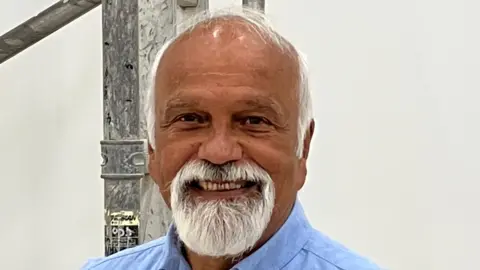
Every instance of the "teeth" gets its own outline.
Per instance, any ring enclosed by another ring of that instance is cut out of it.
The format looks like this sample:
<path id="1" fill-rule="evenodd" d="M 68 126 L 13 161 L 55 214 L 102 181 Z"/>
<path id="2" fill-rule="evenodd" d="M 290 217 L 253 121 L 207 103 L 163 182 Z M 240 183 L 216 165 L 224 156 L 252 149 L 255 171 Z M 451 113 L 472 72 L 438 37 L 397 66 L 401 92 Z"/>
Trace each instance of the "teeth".
<path id="1" fill-rule="evenodd" d="M 199 186 L 204 190 L 212 191 L 223 190 L 230 190 L 239 189 L 243 187 L 243 185 L 234 183 L 216 183 L 205 181 L 201 181 L 197 183 L 199 184 Z"/>
<path id="2" fill-rule="evenodd" d="M 199 184 L 201 188 L 205 190 L 208 189 L 207 184 L 209 184 L 203 181 L 200 181 Z"/>

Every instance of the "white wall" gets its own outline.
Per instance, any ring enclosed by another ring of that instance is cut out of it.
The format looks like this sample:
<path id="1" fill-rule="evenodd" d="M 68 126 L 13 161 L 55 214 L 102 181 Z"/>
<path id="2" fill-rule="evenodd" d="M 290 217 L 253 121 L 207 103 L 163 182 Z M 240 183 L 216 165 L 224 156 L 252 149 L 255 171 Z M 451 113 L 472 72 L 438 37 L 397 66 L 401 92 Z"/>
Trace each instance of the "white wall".
<path id="1" fill-rule="evenodd" d="M 293 40 L 309 56 L 311 72 L 317 132 L 314 140 L 308 180 L 301 197 L 314 224 L 334 237 L 392 269 L 405 270 L 419 270 L 480 269 L 480 264 L 476 259 L 480 253 L 480 181 L 480 31 L 480 2 L 476 0 L 415 0 L 393 1 L 372 0 L 322 1 L 298 1 L 304 4 L 292 5 L 290 0 L 267 1 L 267 10 L 281 31 Z"/>
<path id="2" fill-rule="evenodd" d="M 100 141 L 102 137 L 102 105 L 101 10 L 97 9 L 70 25 L 6 62 L 0 65 L 0 169 L 1 173 L 0 204 L 2 210 L 0 221 L 0 269 L 23 270 L 55 270 L 78 269 L 86 257 L 102 253 L 103 183 L 100 177 Z M 19 0 L 15 1 L 2 1 L 0 12 L 0 33 L 4 33 L 55 2 L 54 0 Z"/>
<path id="3" fill-rule="evenodd" d="M 480 184 L 480 141 L 480 76 L 480 31 L 479 2 L 475 0 L 337 1 L 298 0 L 296 5 L 287 0 L 267 0 L 267 12 L 279 29 L 307 54 L 310 64 L 317 130 L 310 161 L 309 178 L 301 197 L 313 225 L 391 270 L 421 270 L 480 269 L 474 257 L 479 254 L 480 228 Z M 0 66 L 0 147 L 3 153 L 0 158 L 1 181 L 0 202 L 3 210 L 0 228 L 2 239 L 0 269 L 77 269 L 87 256 L 102 255 L 102 183 L 100 177 L 99 141 L 102 137 L 101 108 L 101 13 L 97 10 Z M 52 0 L 3 1 L 0 13 L 0 32 L 6 31 L 51 4 Z M 211 0 L 211 8 L 222 5 L 219 0 Z"/>

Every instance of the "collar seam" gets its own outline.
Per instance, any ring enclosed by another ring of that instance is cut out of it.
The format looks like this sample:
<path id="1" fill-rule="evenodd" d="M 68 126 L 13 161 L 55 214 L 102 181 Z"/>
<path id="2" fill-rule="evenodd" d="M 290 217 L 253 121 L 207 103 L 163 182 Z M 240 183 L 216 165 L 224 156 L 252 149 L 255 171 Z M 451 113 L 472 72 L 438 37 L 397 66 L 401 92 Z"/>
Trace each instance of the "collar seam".
<path id="1" fill-rule="evenodd" d="M 308 234 L 308 238 L 307 236 L 304 242 L 298 250 L 286 261 L 279 267 L 276 269 L 281 270 L 288 266 L 293 259 L 298 256 L 298 255 L 301 251 L 306 250 L 305 247 L 311 239 L 312 237 L 312 231 L 309 231 Z M 304 226 L 305 231 L 308 231 L 308 227 L 306 226 Z"/>

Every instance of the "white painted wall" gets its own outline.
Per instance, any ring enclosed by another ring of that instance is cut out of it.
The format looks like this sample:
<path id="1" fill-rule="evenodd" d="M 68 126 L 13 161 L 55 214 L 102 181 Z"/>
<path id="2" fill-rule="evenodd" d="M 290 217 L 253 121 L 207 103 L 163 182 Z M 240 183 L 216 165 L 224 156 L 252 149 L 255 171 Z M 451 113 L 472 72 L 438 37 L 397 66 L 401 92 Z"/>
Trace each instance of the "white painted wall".
<path id="1" fill-rule="evenodd" d="M 296 5 L 287 0 L 267 0 L 267 12 L 279 29 L 307 54 L 310 64 L 317 130 L 314 140 L 308 181 L 300 197 L 313 224 L 333 237 L 391 270 L 424 270 L 479 269 L 478 257 L 480 237 L 480 188 L 480 105 L 480 61 L 479 2 L 475 0 L 335 1 L 298 0 Z M 1 176 L 0 204 L 3 211 L 0 226 L 2 240 L 0 269 L 77 269 L 87 256 L 102 255 L 102 183 L 100 177 L 99 141 L 102 137 L 101 108 L 101 33 L 100 10 L 98 9 L 0 66 L 0 166 Z M 51 4 L 53 0 L 4 1 L 0 13 L 0 34 Z M 219 0 L 211 0 L 211 8 L 223 5 Z"/>
<path id="2" fill-rule="evenodd" d="M 480 269 L 480 264 L 476 258 L 480 255 L 480 127 L 480 21 L 478 0 L 415 0 L 393 1 L 372 0 L 360 1 L 298 1 L 304 4 L 292 5 L 290 1 L 267 1 L 267 10 L 281 30 L 309 55 L 317 130 L 313 145 L 308 182 L 301 196 L 311 220 L 316 226 L 353 248 L 372 257 L 385 266 L 400 270 L 421 270 Z"/>
<path id="3" fill-rule="evenodd" d="M 100 141 L 102 137 L 102 105 L 101 10 L 97 9 L 8 61 L 0 65 L 0 184 L 0 240 L 0 269 L 23 270 L 63 270 L 78 269 L 87 256 L 102 254 L 103 183 L 100 177 Z M 54 0 L 18 0 L 14 1 L 2 1 L 0 12 L 0 33 L 4 33 L 54 3 Z"/>

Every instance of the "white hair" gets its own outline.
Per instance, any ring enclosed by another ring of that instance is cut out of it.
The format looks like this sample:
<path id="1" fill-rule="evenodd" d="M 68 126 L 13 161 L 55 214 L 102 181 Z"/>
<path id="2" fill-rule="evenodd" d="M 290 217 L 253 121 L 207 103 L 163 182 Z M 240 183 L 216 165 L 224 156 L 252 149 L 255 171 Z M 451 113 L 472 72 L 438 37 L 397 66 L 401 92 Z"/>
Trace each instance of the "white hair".
<path id="1" fill-rule="evenodd" d="M 250 29 L 261 37 L 267 42 L 271 43 L 283 52 L 287 53 L 294 57 L 298 63 L 299 75 L 298 82 L 299 88 L 298 90 L 299 94 L 298 99 L 299 117 L 298 122 L 296 156 L 301 157 L 303 153 L 304 144 L 304 140 L 311 121 L 313 117 L 311 98 L 308 79 L 308 72 L 306 60 L 303 54 L 299 51 L 285 38 L 275 31 L 266 18 L 264 14 L 253 9 L 244 7 L 239 9 L 235 8 L 210 11 L 209 10 L 201 12 L 185 22 L 177 26 L 177 31 L 173 38 L 165 42 L 157 54 L 150 73 L 150 79 L 145 110 L 148 136 L 149 142 L 154 149 L 155 147 L 155 81 L 157 70 L 163 55 L 170 45 L 178 38 L 184 34 L 192 31 L 201 24 L 223 19 L 227 20 L 233 17 L 244 21 L 250 26 Z"/>
<path id="2" fill-rule="evenodd" d="M 179 171 L 174 179 L 170 188 L 171 192 L 171 203 L 173 218 L 177 233 L 181 241 L 191 250 L 200 255 L 214 257 L 223 257 L 236 258 L 251 250 L 259 240 L 269 223 L 274 206 L 275 194 L 273 181 L 268 173 L 256 164 L 250 163 L 215 165 L 202 160 L 187 162 Z M 206 200 L 191 195 L 188 190 L 188 186 L 193 181 L 207 181 L 213 179 L 227 183 L 243 180 L 257 183 L 259 187 L 258 195 L 252 196 L 240 196 L 231 200 Z"/>

